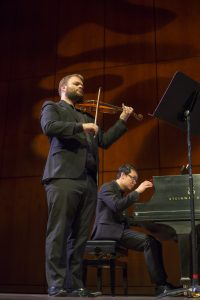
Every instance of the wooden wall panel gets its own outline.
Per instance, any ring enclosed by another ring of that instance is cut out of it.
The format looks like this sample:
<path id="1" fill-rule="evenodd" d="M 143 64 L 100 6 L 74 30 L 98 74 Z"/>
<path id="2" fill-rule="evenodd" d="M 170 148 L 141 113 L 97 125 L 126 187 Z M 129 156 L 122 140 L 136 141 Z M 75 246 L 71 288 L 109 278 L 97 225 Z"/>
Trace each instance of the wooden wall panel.
<path id="1" fill-rule="evenodd" d="M 105 12 L 105 43 L 106 47 L 105 52 L 105 63 L 106 67 L 130 64 L 138 64 L 155 60 L 154 33 L 154 25 L 152 0 L 134 1 L 128 1 L 113 0 L 109 1 L 106 1 Z"/>
<path id="2" fill-rule="evenodd" d="M 3 153 L 2 158 L 2 169 L 1 173 L 2 177 L 6 178 L 11 177 L 11 178 L 16 177 L 33 176 L 37 176 L 41 177 L 44 165 L 44 160 L 42 160 L 40 156 L 35 151 L 32 147 L 32 143 L 35 137 L 34 135 L 22 134 L 20 135 L 11 135 L 5 136 L 5 140 Z"/>
<path id="3" fill-rule="evenodd" d="M 40 112 L 41 106 L 45 99 L 51 98 L 54 94 L 54 77 L 48 77 L 47 81 L 49 87 L 42 85 L 43 76 L 38 78 L 35 78 L 19 80 L 14 81 L 10 84 L 8 101 L 7 105 L 8 107 L 7 118 L 6 135 L 31 134 L 31 135 L 41 133 L 40 123 L 39 122 Z"/>
<path id="4" fill-rule="evenodd" d="M 40 152 L 41 141 L 40 137 L 42 133 L 39 120 L 41 104 L 47 96 L 54 93 L 54 78 L 52 77 L 47 79 L 48 85 L 48 89 L 40 85 L 41 78 L 37 79 L 18 80 L 10 84 L 7 104 L 6 117 L 6 125 L 4 137 L 5 142 L 4 143 L 2 166 L 1 172 L 3 177 L 36 176 L 41 176 L 44 165 L 44 158 L 41 150 Z M 36 144 L 38 139 L 40 139 L 40 144 Z M 45 143 L 48 144 L 47 138 Z"/>
<path id="5" fill-rule="evenodd" d="M 104 13 L 103 9 L 104 5 L 103 1 L 97 1 L 99 0 L 92 1 L 88 0 L 84 1 L 77 0 L 68 2 L 67 6 L 65 0 L 61 0 L 59 15 L 58 43 L 57 52 L 57 63 L 56 67 L 57 73 L 64 72 L 70 73 L 72 70 L 78 72 L 85 69 L 95 69 L 103 67 L 104 53 Z"/>
<path id="6" fill-rule="evenodd" d="M 160 153 L 160 165 L 162 168 L 169 167 L 181 166 L 187 162 L 187 137 L 186 133 L 182 131 L 178 128 L 172 126 L 172 125 L 164 123 L 165 122 L 160 122 Z"/>
<path id="7" fill-rule="evenodd" d="M 187 134 L 185 130 L 185 132 L 180 129 L 173 126 L 169 124 L 163 123 L 165 122 L 160 122 L 160 154 L 161 152 L 160 159 L 160 164 L 161 168 L 171 167 L 175 167 L 180 166 L 184 164 L 187 164 L 188 160 L 188 155 Z M 199 165 L 200 163 L 199 153 L 200 143 L 200 138 L 198 137 L 191 137 L 192 153 L 192 161 L 194 165 Z"/>
<path id="8" fill-rule="evenodd" d="M 7 100 L 8 94 L 8 83 L 6 82 L 0 82 L 0 157 L 2 157 L 4 144 L 5 134 L 5 129 L 7 120 L 6 119 Z M 0 178 L 2 175 L 2 160 L 0 160 Z"/>
<path id="9" fill-rule="evenodd" d="M 1 37 L 0 58 L 0 71 L 1 69 L 0 76 L 0 80 L 3 81 L 8 80 L 10 75 L 11 59 L 10 60 L 11 55 L 12 43 L 12 35 L 11 28 L 13 28 L 14 17 L 14 13 L 16 6 L 13 0 L 2 0 L 0 4 L 0 22 L 1 26 L 0 27 Z"/>
<path id="10" fill-rule="evenodd" d="M 138 168 L 154 168 L 158 167 L 159 156 L 158 149 L 158 133 L 156 127 L 157 122 L 147 115 L 152 112 L 157 103 L 156 95 L 155 66 L 152 64 L 145 64 L 141 65 L 132 65 L 124 67 L 117 67 L 113 69 L 107 69 L 106 72 L 111 72 L 116 75 L 121 75 L 123 83 L 114 89 L 112 89 L 107 92 L 107 88 L 105 95 L 106 99 L 109 99 L 109 103 L 120 106 L 123 104 L 134 107 L 136 113 L 142 113 L 145 120 L 139 121 L 132 117 L 127 121 L 128 131 L 120 140 L 113 144 L 111 148 L 105 151 L 104 158 L 104 170 L 114 170 L 118 168 L 118 165 L 128 162 L 137 165 Z M 105 128 L 109 128 L 119 117 L 119 113 L 118 116 L 105 116 L 104 122 Z M 109 86 L 109 82 L 106 82 L 106 87 Z M 146 151 L 148 148 L 148 155 L 146 155 Z"/>
<path id="11" fill-rule="evenodd" d="M 183 59 L 182 58 L 168 61 L 159 62 L 157 65 L 158 95 L 160 99 L 167 87 L 171 79 L 176 71 L 181 71 L 196 81 L 200 82 L 200 75 L 199 71 L 200 57 L 192 57 Z"/>
<path id="12" fill-rule="evenodd" d="M 0 212 L 1 228 L 0 235 L 1 233 L 1 254 L 0 258 L 1 272 L 0 277 L 1 285 L 39 285 L 44 284 L 44 243 L 46 227 L 47 212 L 46 203 L 44 200 L 44 192 L 39 180 L 30 178 L 24 178 L 20 179 L 5 179 L 0 181 L 0 195 L 2 208 Z"/>
<path id="13" fill-rule="evenodd" d="M 180 1 L 178 0 L 172 1 L 156 0 L 156 25 L 157 29 L 156 33 L 157 45 L 157 52 L 158 60 L 166 60 L 185 58 L 200 55 L 200 45 L 197 41 L 197 36 L 199 36 L 200 30 L 200 21 L 199 17 L 200 3 L 198 0 L 191 0 L 189 6 L 187 0 Z M 159 9 L 164 9 L 170 11 L 173 16 L 173 20 L 166 26 L 162 28 L 159 27 L 163 20 L 162 18 L 163 16 L 159 14 Z"/>
<path id="14" fill-rule="evenodd" d="M 24 0 L 16 2 L 16 8 L 14 14 L 14 24 L 12 28 L 12 40 L 11 63 L 12 61 L 11 70 L 11 75 L 12 79 L 30 77 L 44 75 L 48 73 L 52 74 L 55 70 L 56 56 L 56 46 L 57 22 L 57 14 L 55 13 L 58 9 L 58 5 L 59 1 L 48 1 L 48 0 L 32 2 L 28 2 Z"/>

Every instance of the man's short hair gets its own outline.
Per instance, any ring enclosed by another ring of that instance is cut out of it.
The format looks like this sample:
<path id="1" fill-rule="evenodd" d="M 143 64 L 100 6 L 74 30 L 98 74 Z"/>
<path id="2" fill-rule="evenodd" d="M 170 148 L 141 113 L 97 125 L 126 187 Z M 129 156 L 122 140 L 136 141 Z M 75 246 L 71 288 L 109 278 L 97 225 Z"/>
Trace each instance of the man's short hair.
<path id="1" fill-rule="evenodd" d="M 121 166 L 120 166 L 117 172 L 117 176 L 116 176 L 118 180 L 120 178 L 122 173 L 125 173 L 123 174 L 128 175 L 132 170 L 136 172 L 137 174 L 137 171 L 135 167 L 133 165 L 129 164 L 125 164 Z"/>
<path id="2" fill-rule="evenodd" d="M 67 84 L 67 83 L 71 77 L 77 77 L 81 79 L 83 81 L 84 81 L 84 77 L 82 75 L 78 74 L 70 74 L 72 75 L 68 75 L 62 78 L 59 83 L 58 92 L 61 97 L 61 87 L 66 84 Z"/>

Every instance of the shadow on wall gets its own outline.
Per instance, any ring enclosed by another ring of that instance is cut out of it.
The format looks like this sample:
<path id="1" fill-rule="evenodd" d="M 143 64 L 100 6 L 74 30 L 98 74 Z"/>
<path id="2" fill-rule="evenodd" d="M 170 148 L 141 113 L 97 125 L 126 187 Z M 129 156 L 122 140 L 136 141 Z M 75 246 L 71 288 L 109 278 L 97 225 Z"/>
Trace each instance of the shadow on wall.
<path id="1" fill-rule="evenodd" d="M 3 58 L 11 56 L 13 62 L 17 57 L 17 65 L 21 65 L 23 71 L 23 66 L 45 61 L 44 66 L 48 65 L 49 54 L 56 53 L 55 44 L 56 33 L 60 19 L 60 15 L 55 13 L 67 8 L 69 14 L 75 7 L 79 7 L 79 11 L 76 16 L 69 16 L 71 22 L 65 22 L 61 30 L 62 34 L 59 38 L 59 42 L 65 34 L 85 24 L 95 24 L 112 32 L 124 34 L 128 36 L 135 35 L 142 35 L 155 30 L 154 17 L 159 18 L 159 24 L 156 24 L 158 30 L 174 20 L 177 16 L 171 11 L 157 7 L 133 4 L 128 1 L 115 0 L 93 1 L 91 6 L 91 1 L 87 0 L 86 1 L 74 0 L 72 3 L 63 1 L 51 2 L 48 0 L 41 2 L 28 3 L 24 1 L 15 2 L 2 0 L 1 21 L 1 25 L 4 29 L 7 36 L 11 35 L 13 39 L 12 51 L 8 53 L 6 48 L 2 47 L 0 51 Z M 152 44 L 137 42 L 128 43 L 128 38 L 125 45 L 108 46 L 105 50 L 105 59 L 110 63 L 125 64 L 129 62 L 138 63 L 148 62 L 150 58 L 148 49 L 152 48 Z M 132 103 L 127 100 L 126 105 L 134 105 L 136 110 L 144 115 L 152 110 L 152 102 L 143 98 L 141 94 L 141 87 L 133 85 L 125 89 L 122 89 L 117 98 L 112 99 L 112 104 L 121 106 L 121 102 L 122 96 L 127 99 L 137 99 L 137 102 Z M 75 66 L 79 63 L 85 63 L 102 59 L 101 53 L 103 48 L 99 48 L 83 52 L 77 55 L 72 55 L 68 57 L 58 56 L 56 62 L 49 62 L 54 65 L 58 66 L 57 72 L 61 72 L 67 66 Z M 107 82 L 105 92 L 121 86 L 123 86 L 123 77 L 111 73 L 104 76 L 96 76 L 87 80 L 86 85 L 86 89 L 88 93 L 94 93 L 99 88 L 99 82 Z M 48 143 L 46 138 L 41 138 L 41 133 L 36 134 L 31 147 L 33 152 L 39 154 L 42 148 L 43 149 L 41 157 L 45 158 L 48 147 Z M 55 91 L 54 87 L 44 89 L 36 79 L 35 84 L 35 95 L 49 95 L 49 98 L 55 98 Z M 56 16 L 52 22 L 54 25 L 52 33 L 49 37 L 47 30 L 49 28 L 44 26 L 44 20 L 48 20 L 51 15 Z M 138 84 L 147 87 L 153 84 L 155 87 L 155 82 L 152 78 L 148 83 L 144 82 Z M 26 28 L 26 33 L 30 31 L 30 35 L 26 35 L 26 41 L 21 44 L 25 32 L 24 28 Z M 48 34 L 49 40 L 47 46 L 45 46 L 45 34 Z M 30 115 L 30 106 L 28 111 L 23 111 L 22 119 L 26 113 Z M 39 118 L 40 108 L 36 103 Z M 35 118 L 31 122 L 38 122 L 39 120 Z M 140 104 L 145 102 L 145 108 Z M 20 91 L 23 96 L 23 87 Z M 13 49 L 16 47 L 17 55 Z M 97 8 L 94 14 L 94 6 Z M 140 22 L 143 18 L 146 22 Z M 22 97 L 21 102 L 26 101 Z M 31 106 L 35 101 L 31 100 Z M 35 112 L 35 106 L 31 108 Z M 140 126 L 137 122 L 134 126 Z M 36 131 L 41 129 L 37 126 Z M 154 53 L 154 48 L 150 54 Z M 9 99 L 11 102 L 16 100 Z M 43 41 L 41 44 L 37 41 Z M 25 72 L 29 72 L 25 68 Z M 40 38 L 44 35 L 43 39 Z"/>

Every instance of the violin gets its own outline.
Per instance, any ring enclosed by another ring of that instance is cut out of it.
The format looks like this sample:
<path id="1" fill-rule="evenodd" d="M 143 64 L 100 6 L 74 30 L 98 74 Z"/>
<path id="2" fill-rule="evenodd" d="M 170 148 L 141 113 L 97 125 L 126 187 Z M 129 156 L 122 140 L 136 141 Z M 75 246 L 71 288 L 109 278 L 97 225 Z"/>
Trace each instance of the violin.
<path id="1" fill-rule="evenodd" d="M 104 113 L 111 114 L 115 114 L 123 111 L 123 108 L 108 103 L 100 102 L 97 103 L 97 100 L 85 100 L 85 101 L 78 103 L 75 104 L 75 107 L 81 111 L 91 113 L 96 112 L 97 104 L 98 106 L 98 108 L 99 112 Z M 143 119 L 143 115 L 142 114 L 138 114 L 133 111 L 131 114 L 136 120 L 140 121 Z"/>

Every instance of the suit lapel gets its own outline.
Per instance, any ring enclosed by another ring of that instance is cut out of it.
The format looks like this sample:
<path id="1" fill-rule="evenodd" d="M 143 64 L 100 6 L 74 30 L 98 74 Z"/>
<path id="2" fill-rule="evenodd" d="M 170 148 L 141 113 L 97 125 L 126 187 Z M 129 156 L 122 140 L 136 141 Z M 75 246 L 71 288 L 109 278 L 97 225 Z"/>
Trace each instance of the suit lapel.
<path id="1" fill-rule="evenodd" d="M 64 109 L 64 110 L 68 110 L 75 120 L 77 122 L 83 122 L 83 116 L 80 112 L 79 116 L 77 114 L 77 110 L 74 108 L 73 107 L 73 106 L 67 103 L 63 100 L 60 100 L 58 103 L 58 105 Z M 78 117 L 80 116 L 80 118 Z"/>

